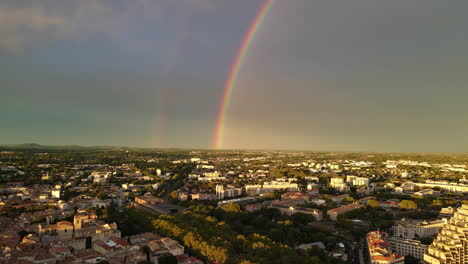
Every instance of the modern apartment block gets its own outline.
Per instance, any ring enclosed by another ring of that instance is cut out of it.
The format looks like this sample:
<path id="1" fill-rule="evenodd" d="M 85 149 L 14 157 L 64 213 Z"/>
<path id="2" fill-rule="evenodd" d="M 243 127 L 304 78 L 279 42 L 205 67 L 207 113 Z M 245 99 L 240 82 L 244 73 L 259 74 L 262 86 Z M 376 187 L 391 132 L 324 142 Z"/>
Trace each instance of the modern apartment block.
<path id="1" fill-rule="evenodd" d="M 428 246 L 423 244 L 419 241 L 406 238 L 403 238 L 392 236 L 388 238 L 391 245 L 392 251 L 404 256 L 410 255 L 418 259 L 422 260 L 424 256 L 425 253 L 427 252 Z"/>
<path id="2" fill-rule="evenodd" d="M 459 264 L 468 263 L 468 204 L 463 204 L 454 214 L 452 218 L 441 229 L 437 237 L 429 247 L 427 252 L 424 256 L 425 263 L 430 264 Z"/>

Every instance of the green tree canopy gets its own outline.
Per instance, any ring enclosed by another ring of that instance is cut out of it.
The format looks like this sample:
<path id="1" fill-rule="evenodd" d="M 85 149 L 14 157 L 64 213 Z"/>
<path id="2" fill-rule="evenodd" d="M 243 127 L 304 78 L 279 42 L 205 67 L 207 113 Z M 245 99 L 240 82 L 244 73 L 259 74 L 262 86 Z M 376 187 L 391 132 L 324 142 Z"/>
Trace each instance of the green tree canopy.
<path id="1" fill-rule="evenodd" d="M 177 264 L 178 262 L 177 258 L 171 254 L 167 253 L 163 253 L 165 254 L 160 255 L 158 259 L 158 264 Z"/>
<path id="2" fill-rule="evenodd" d="M 367 203 L 367 205 L 373 208 L 375 208 L 379 207 L 379 204 L 377 200 L 369 200 Z"/>
<path id="3" fill-rule="evenodd" d="M 228 203 L 228 204 L 221 206 L 221 209 L 225 211 L 226 212 L 239 212 L 241 211 L 240 206 L 240 205 L 233 203 Z"/>
<path id="4" fill-rule="evenodd" d="M 406 209 L 410 210 L 413 209 L 417 209 L 417 207 L 416 203 L 410 200 L 404 200 L 400 202 L 399 205 L 401 209 Z"/>

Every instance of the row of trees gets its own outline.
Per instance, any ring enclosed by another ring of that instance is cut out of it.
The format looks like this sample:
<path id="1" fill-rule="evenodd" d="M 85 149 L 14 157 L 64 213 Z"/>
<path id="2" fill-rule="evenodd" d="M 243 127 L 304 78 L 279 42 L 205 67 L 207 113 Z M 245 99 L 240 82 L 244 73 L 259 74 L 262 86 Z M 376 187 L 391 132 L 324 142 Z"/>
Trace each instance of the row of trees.
<path id="1" fill-rule="evenodd" d="M 292 263 L 304 264 L 323 263 L 319 257 L 299 256 L 294 249 L 284 244 L 273 241 L 270 237 L 254 233 L 247 235 L 243 235 L 235 232 L 227 222 L 219 221 L 216 217 L 189 211 L 175 216 L 160 216 L 153 224 L 157 232 L 177 239 L 192 250 L 194 254 L 201 257 L 206 261 L 228 263 L 240 263 L 244 264 L 251 263 L 271 263 L 275 264 Z M 235 207 L 230 206 L 221 210 L 228 214 L 232 213 L 235 214 L 239 213 Z"/>

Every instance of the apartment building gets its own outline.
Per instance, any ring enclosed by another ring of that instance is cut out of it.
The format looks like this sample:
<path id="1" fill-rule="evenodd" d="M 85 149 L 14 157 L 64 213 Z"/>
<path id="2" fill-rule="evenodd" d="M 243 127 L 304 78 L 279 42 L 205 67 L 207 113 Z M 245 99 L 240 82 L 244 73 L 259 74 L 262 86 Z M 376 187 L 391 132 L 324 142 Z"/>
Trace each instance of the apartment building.
<path id="1" fill-rule="evenodd" d="M 391 245 L 388 240 L 388 233 L 376 231 L 372 231 L 367 234 L 366 239 L 368 247 L 370 259 L 370 264 L 404 264 L 404 256 L 396 253 L 393 253 L 391 249 Z"/>
<path id="2" fill-rule="evenodd" d="M 468 263 L 468 204 L 464 204 L 460 207 L 459 207 L 447 224 L 443 225 L 437 237 L 429 247 L 427 252 L 424 256 L 425 263 L 432 264 L 457 264 Z"/>
<path id="3" fill-rule="evenodd" d="M 243 188 L 235 188 L 233 187 L 225 189 L 223 185 L 219 184 L 220 185 L 216 185 L 216 195 L 217 199 L 221 199 L 233 197 L 242 195 L 243 193 Z"/>
<path id="4" fill-rule="evenodd" d="M 332 209 L 327 211 L 327 215 L 329 216 L 332 221 L 337 221 L 337 217 L 341 214 L 357 209 L 361 208 L 363 206 L 359 204 L 349 204 L 336 208 Z"/>
<path id="5" fill-rule="evenodd" d="M 410 255 L 418 259 L 422 260 L 425 253 L 427 252 L 428 246 L 423 244 L 419 241 L 406 238 L 402 238 L 393 236 L 389 236 L 389 241 L 391 244 L 392 251 L 404 256 Z"/>
<path id="6" fill-rule="evenodd" d="M 396 221 L 393 227 L 394 231 L 394 236 L 403 238 L 414 239 L 416 236 L 421 237 L 435 237 L 439 232 L 442 227 L 447 223 L 447 219 L 445 218 L 439 220 L 429 221 L 418 220 L 410 219 L 403 218 L 402 220 Z"/>

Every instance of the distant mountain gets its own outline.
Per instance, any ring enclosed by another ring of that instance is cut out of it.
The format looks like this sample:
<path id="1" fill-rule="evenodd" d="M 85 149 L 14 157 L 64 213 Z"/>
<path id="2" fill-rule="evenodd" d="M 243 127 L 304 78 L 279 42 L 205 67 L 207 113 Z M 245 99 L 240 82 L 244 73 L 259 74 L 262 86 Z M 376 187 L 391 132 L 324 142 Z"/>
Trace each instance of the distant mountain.
<path id="1" fill-rule="evenodd" d="M 39 148 L 43 147 L 39 144 L 35 143 L 24 143 L 24 144 L 8 145 L 6 145 L 6 146 L 14 148 Z"/>
<path id="2" fill-rule="evenodd" d="M 43 151 L 50 152 L 48 151 L 54 152 L 59 151 L 57 152 L 68 151 L 85 151 L 90 150 L 97 151 L 101 150 L 102 151 L 121 151 L 133 149 L 133 148 L 118 146 L 86 146 L 72 145 L 50 146 L 45 146 L 40 144 L 34 143 L 25 143 L 21 144 L 0 144 L 0 150 L 9 150 L 26 151 L 39 152 Z"/>

